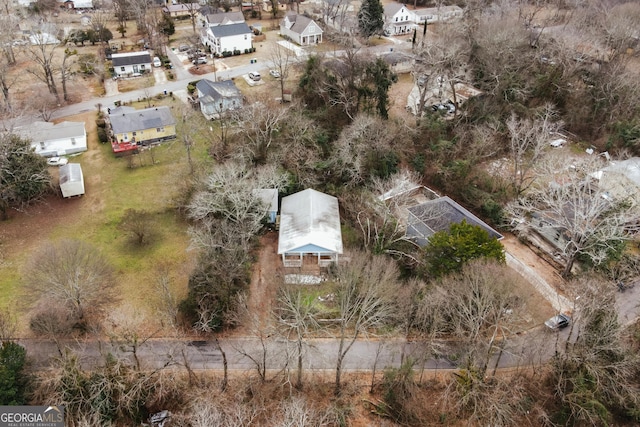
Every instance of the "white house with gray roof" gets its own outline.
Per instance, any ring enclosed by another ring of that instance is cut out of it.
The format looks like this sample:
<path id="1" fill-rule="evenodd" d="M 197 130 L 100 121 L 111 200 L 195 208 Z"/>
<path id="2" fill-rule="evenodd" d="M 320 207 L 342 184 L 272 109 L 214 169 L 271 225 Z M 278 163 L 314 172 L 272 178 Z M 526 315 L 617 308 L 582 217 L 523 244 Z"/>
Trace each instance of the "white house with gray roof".
<path id="1" fill-rule="evenodd" d="M 33 122 L 28 126 L 17 128 L 14 132 L 21 137 L 31 141 L 31 145 L 37 154 L 45 157 L 69 155 L 76 153 L 87 151 L 87 140 L 85 126 L 84 122 L 75 122 L 66 121 L 56 124 L 48 122 Z"/>
<path id="2" fill-rule="evenodd" d="M 243 104 L 243 96 L 240 90 L 237 88 L 232 80 L 228 80 L 216 82 L 206 79 L 202 79 L 196 84 L 196 88 L 202 114 L 209 120 L 220 117 L 220 114 L 241 108 Z"/>
<path id="3" fill-rule="evenodd" d="M 287 37 L 301 46 L 318 44 L 322 42 L 323 30 L 311 19 L 303 15 L 300 15 L 293 12 L 289 12 L 280 23 L 280 31 L 281 35 Z"/>
<path id="4" fill-rule="evenodd" d="M 385 34 L 390 35 L 400 35 L 409 33 L 413 30 L 416 18 L 415 13 L 406 7 L 408 6 L 398 3 L 389 3 L 384 8 Z"/>
<path id="5" fill-rule="evenodd" d="M 143 74 L 151 71 L 151 57 L 149 52 L 145 51 L 140 51 L 138 52 L 132 52 L 112 54 L 112 63 L 115 75 L 119 77 L 129 77 L 134 75 Z"/>
<path id="6" fill-rule="evenodd" d="M 339 208 L 337 198 L 312 189 L 308 189 L 283 198 L 281 203 L 278 248 L 278 253 L 282 258 L 285 267 L 302 267 L 304 257 L 308 255 L 317 257 L 317 261 L 320 266 L 327 266 L 338 261 L 338 256 L 343 253 Z"/>
<path id="7" fill-rule="evenodd" d="M 201 34 L 201 40 L 204 45 L 209 47 L 214 54 L 221 55 L 226 51 L 228 52 L 239 51 L 243 54 L 247 50 L 252 48 L 252 32 L 245 21 L 240 23 L 236 23 L 221 25 L 211 25 L 204 29 Z"/>

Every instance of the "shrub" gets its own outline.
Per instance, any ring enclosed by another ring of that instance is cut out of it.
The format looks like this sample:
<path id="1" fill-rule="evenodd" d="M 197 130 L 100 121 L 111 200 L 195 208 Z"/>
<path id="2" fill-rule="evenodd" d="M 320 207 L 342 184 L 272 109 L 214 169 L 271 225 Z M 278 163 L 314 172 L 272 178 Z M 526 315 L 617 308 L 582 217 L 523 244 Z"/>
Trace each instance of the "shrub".
<path id="1" fill-rule="evenodd" d="M 103 128 L 99 127 L 97 130 L 97 132 L 98 138 L 101 143 L 104 143 L 108 142 L 108 136 L 106 130 Z"/>
<path id="2" fill-rule="evenodd" d="M 104 128 L 106 127 L 106 123 L 104 119 L 103 118 L 99 118 L 101 119 L 96 120 L 96 124 L 98 128 Z"/>
<path id="3" fill-rule="evenodd" d="M 238 49 L 237 49 L 233 51 L 233 55 L 236 56 L 241 54 L 241 51 Z"/>

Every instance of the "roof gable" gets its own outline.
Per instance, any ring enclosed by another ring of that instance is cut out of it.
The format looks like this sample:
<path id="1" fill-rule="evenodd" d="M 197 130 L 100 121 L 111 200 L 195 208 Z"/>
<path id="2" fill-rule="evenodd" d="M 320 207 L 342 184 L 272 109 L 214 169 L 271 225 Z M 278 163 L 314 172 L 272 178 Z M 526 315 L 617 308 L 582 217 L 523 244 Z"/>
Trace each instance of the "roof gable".
<path id="1" fill-rule="evenodd" d="M 210 97 L 209 102 L 224 98 L 241 98 L 242 94 L 235 84 L 232 80 L 227 80 L 216 82 L 206 79 L 202 79 L 196 84 L 196 88 L 203 94 L 203 98 Z"/>
<path id="2" fill-rule="evenodd" d="M 206 19 L 209 25 L 226 25 L 245 22 L 244 15 L 240 12 L 227 12 L 225 13 L 214 13 L 206 15 Z"/>

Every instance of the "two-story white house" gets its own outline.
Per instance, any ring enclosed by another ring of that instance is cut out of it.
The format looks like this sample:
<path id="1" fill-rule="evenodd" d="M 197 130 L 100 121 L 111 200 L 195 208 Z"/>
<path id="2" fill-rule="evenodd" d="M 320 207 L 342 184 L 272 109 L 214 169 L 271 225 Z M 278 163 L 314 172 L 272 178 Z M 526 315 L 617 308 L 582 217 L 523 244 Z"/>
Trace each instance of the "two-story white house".
<path id="1" fill-rule="evenodd" d="M 138 52 L 133 52 L 112 54 L 112 63 L 115 75 L 119 77 L 127 77 L 146 73 L 152 71 L 150 53 L 146 51 L 140 51 Z"/>
<path id="2" fill-rule="evenodd" d="M 201 38 L 203 45 L 208 46 L 213 54 L 221 55 L 225 52 L 230 52 L 239 51 L 244 54 L 246 49 L 252 49 L 252 32 L 246 22 L 223 25 L 211 25 L 202 31 Z"/>
<path id="3" fill-rule="evenodd" d="M 416 19 L 414 12 L 408 9 L 405 5 L 398 3 L 393 3 L 385 5 L 384 9 L 385 29 L 385 35 L 400 35 L 409 33 L 413 30 Z"/>
<path id="4" fill-rule="evenodd" d="M 280 25 L 280 31 L 281 35 L 289 38 L 296 43 L 302 46 L 317 44 L 322 42 L 323 30 L 311 19 L 303 15 L 300 15 L 290 11 L 281 22 Z"/>

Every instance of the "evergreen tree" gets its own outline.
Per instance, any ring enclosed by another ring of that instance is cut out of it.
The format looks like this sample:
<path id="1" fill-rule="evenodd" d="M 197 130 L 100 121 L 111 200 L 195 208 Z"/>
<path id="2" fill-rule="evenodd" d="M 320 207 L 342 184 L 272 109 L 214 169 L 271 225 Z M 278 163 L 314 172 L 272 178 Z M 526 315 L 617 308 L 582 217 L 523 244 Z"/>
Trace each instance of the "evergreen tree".
<path id="1" fill-rule="evenodd" d="M 358 23 L 360 32 L 363 37 L 368 38 L 376 34 L 381 33 L 384 26 L 383 13 L 383 7 L 380 0 L 363 0 L 361 7 L 358 13 Z"/>
<path id="2" fill-rule="evenodd" d="M 12 342 L 7 341 L 0 344 L 0 405 L 25 405 L 25 390 L 27 382 L 26 377 L 23 371 L 26 361 L 26 350 L 21 346 Z"/>
<path id="3" fill-rule="evenodd" d="M 497 239 L 490 236 L 488 232 L 480 226 L 469 224 L 464 220 L 460 223 L 452 223 L 449 230 L 441 231 L 434 234 L 429 238 L 429 243 L 424 249 L 424 257 L 427 273 L 433 277 L 440 277 L 453 272 L 459 271 L 469 260 L 480 258 L 494 259 L 504 264 L 505 258 L 503 247 Z"/>

